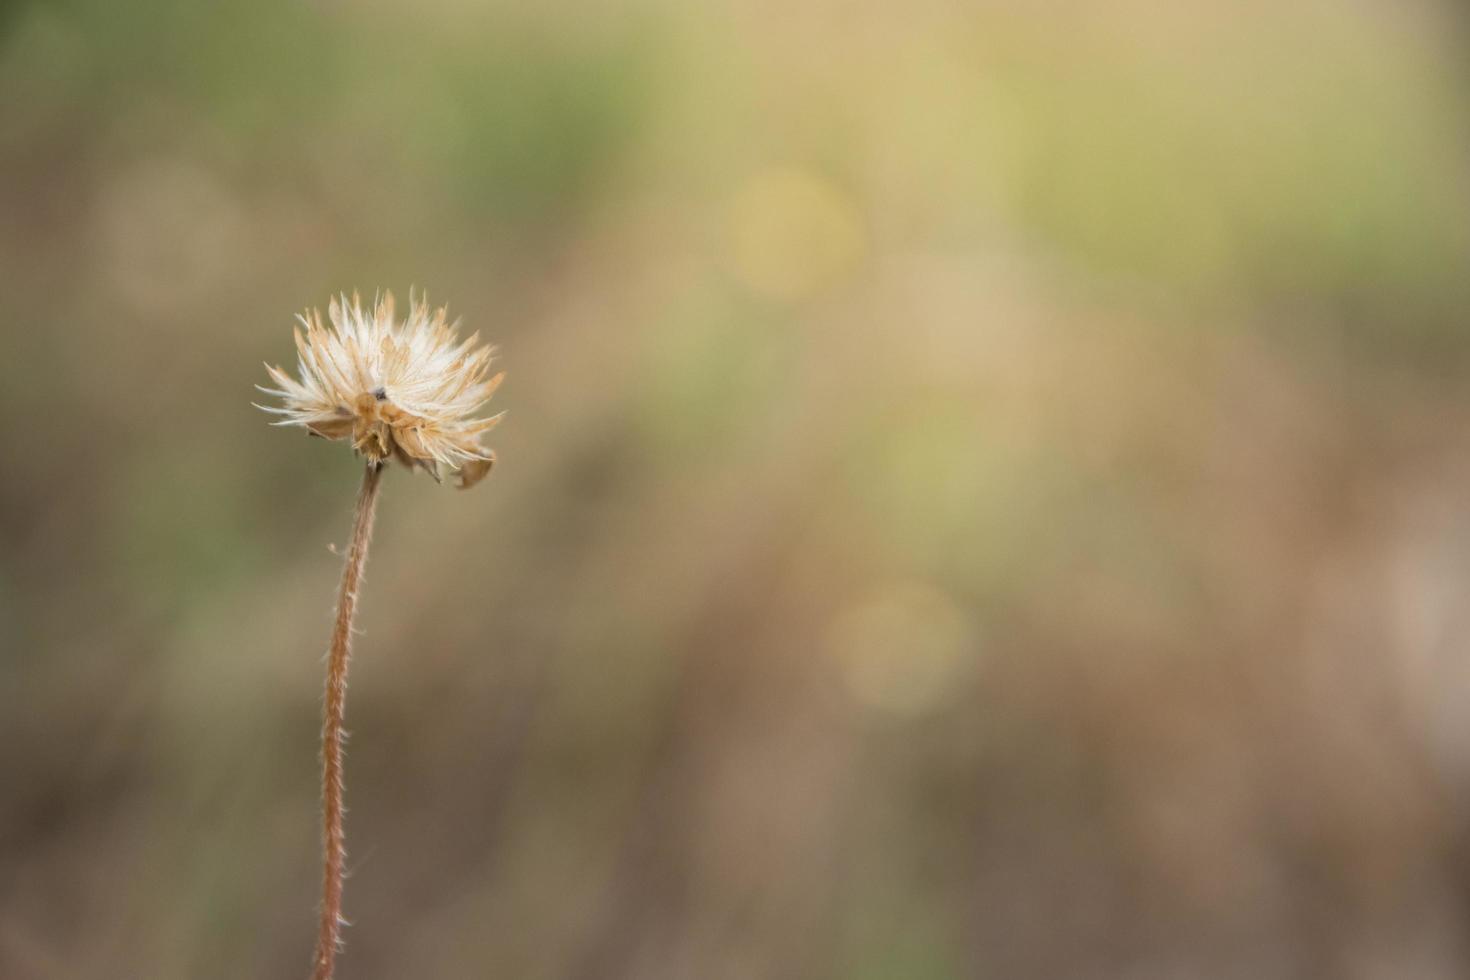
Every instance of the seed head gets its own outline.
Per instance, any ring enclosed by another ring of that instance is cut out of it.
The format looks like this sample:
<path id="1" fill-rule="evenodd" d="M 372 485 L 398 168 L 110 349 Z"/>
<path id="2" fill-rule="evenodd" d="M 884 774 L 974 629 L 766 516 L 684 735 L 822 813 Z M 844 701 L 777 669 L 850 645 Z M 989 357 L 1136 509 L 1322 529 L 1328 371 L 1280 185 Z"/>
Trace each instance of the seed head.
<path id="1" fill-rule="evenodd" d="M 503 413 L 483 418 L 471 417 L 501 383 L 503 372 L 487 378 L 495 348 L 478 345 L 478 333 L 461 342 L 444 306 L 431 312 L 424 298 L 410 296 L 408 317 L 395 323 L 393 295 L 386 291 L 369 311 L 354 293 L 350 305 L 344 295 L 334 298 L 328 306 L 329 327 L 314 308 L 297 317 L 301 325 L 295 330 L 299 380 L 268 363 L 265 367 L 277 387 L 257 389 L 282 399 L 282 406 L 256 406 L 284 418 L 275 425 L 305 427 L 311 434 L 333 440 L 349 440 L 357 453 L 375 462 L 394 457 L 406 466 L 422 468 L 439 481 L 444 470 L 454 473 L 459 487 L 471 487 L 486 475 L 495 461 L 495 453 L 479 443 L 480 435 L 497 425 Z"/>

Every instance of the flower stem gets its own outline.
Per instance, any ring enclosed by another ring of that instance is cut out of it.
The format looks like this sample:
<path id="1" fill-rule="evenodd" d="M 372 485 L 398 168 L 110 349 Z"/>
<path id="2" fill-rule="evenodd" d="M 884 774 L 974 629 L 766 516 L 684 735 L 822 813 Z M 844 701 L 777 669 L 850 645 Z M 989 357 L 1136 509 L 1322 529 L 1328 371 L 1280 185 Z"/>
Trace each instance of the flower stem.
<path id="1" fill-rule="evenodd" d="M 340 943 L 341 905 L 345 851 L 343 824 L 343 773 L 344 712 L 353 620 L 373 525 L 383 463 L 368 461 L 356 503 L 351 540 L 341 582 L 328 660 L 322 731 L 323 879 L 320 923 L 314 960 L 313 980 L 331 980 Z"/>

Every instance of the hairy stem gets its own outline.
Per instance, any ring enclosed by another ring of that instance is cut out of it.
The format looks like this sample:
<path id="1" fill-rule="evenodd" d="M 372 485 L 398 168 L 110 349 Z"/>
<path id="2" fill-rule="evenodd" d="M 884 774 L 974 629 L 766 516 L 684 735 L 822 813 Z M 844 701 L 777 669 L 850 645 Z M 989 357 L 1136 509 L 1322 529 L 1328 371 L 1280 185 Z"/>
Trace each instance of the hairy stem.
<path id="1" fill-rule="evenodd" d="M 341 582 L 328 662 L 322 730 L 323 880 L 319 927 L 312 980 L 332 980 L 342 922 L 341 905 L 345 851 L 343 824 L 343 758 L 345 694 L 354 616 L 372 530 L 382 468 L 381 462 L 371 461 L 366 466 L 355 509 L 351 540 Z"/>

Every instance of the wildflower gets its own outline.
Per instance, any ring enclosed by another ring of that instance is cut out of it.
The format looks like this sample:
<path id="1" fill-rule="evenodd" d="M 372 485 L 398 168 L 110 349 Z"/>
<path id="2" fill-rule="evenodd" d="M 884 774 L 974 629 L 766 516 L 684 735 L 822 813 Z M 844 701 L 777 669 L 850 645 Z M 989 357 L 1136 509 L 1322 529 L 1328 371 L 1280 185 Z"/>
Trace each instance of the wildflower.
<path id="1" fill-rule="evenodd" d="M 350 306 L 344 294 L 329 302 L 327 327 L 316 309 L 297 317 L 301 326 L 295 330 L 299 380 L 275 366 L 265 365 L 276 388 L 256 387 L 283 400 L 281 407 L 256 406 L 284 417 L 277 425 L 304 427 L 313 435 L 333 440 L 350 440 L 353 449 L 369 461 L 380 464 L 391 456 L 410 468 L 421 468 L 440 482 L 445 471 L 453 473 L 460 488 L 472 487 L 490 471 L 496 455 L 479 441 L 503 416 L 472 417 L 501 383 L 503 372 L 487 378 L 495 348 L 478 345 L 478 333 L 461 342 L 444 306 L 431 312 L 424 298 L 410 296 L 408 317 L 395 323 L 394 297 L 386 291 L 369 310 L 354 293 Z"/>
<path id="2" fill-rule="evenodd" d="M 460 487 L 469 487 L 484 477 L 494 463 L 494 452 L 480 444 L 480 436 L 496 424 L 502 416 L 472 417 L 496 390 L 504 375 L 487 376 L 494 352 L 490 346 L 478 346 L 478 333 L 461 343 L 442 306 L 431 313 L 424 299 L 410 296 L 407 320 L 395 322 L 393 296 L 386 292 L 368 312 L 357 297 L 340 296 L 328 305 L 329 328 L 315 309 L 297 318 L 306 331 L 295 330 L 299 379 L 267 364 L 267 370 L 278 388 L 256 387 L 283 400 L 280 407 L 256 406 L 285 418 L 274 424 L 302 426 L 315 436 L 346 441 L 366 460 L 340 587 L 328 654 L 322 730 L 322 789 L 323 871 L 318 935 L 313 960 L 313 980 L 332 980 L 341 939 L 343 882 L 345 877 L 344 784 L 345 699 L 353 626 L 385 461 L 389 456 L 441 479 L 441 467 L 455 473 Z"/>

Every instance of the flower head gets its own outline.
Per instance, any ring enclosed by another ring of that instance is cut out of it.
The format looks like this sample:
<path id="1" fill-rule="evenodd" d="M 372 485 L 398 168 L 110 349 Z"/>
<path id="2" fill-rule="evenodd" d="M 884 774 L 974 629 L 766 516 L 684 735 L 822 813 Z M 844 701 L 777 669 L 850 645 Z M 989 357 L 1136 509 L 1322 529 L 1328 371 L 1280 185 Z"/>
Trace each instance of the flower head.
<path id="1" fill-rule="evenodd" d="M 487 378 L 495 348 L 478 345 L 478 333 L 461 342 L 443 307 L 431 311 L 423 297 L 410 297 L 408 317 L 395 323 L 393 295 L 385 292 L 369 310 L 354 293 L 350 305 L 344 295 L 330 301 L 327 327 L 316 309 L 298 317 L 301 327 L 295 330 L 299 380 L 277 367 L 265 365 L 276 388 L 256 387 L 283 400 L 281 407 L 256 406 L 285 418 L 274 424 L 301 426 L 318 437 L 350 440 L 354 451 L 378 463 L 391 456 L 408 466 L 423 469 L 439 480 L 444 469 L 456 474 L 458 486 L 470 487 L 487 474 L 495 460 L 494 452 L 480 444 L 480 436 L 497 424 L 503 414 L 474 419 L 473 413 L 488 400 L 503 378 L 503 372 Z"/>

